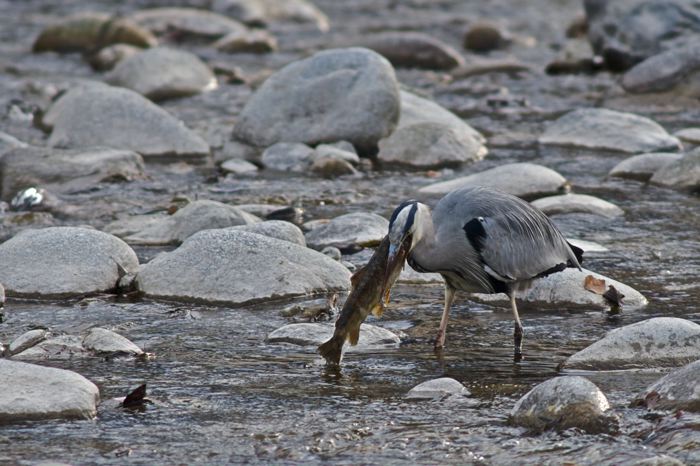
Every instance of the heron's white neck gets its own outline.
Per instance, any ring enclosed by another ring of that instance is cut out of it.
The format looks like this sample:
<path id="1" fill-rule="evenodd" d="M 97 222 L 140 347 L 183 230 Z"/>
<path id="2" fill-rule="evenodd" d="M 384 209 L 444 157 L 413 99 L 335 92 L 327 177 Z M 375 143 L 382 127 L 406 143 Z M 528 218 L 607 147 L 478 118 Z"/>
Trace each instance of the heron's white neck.
<path id="1" fill-rule="evenodd" d="M 411 259 L 416 262 L 419 266 L 427 270 L 439 270 L 439 258 L 436 254 L 437 250 L 437 245 L 435 231 L 431 213 L 427 206 L 421 206 L 425 209 L 419 209 L 419 213 L 416 217 L 416 227 L 413 233 L 413 242 L 410 254 Z"/>

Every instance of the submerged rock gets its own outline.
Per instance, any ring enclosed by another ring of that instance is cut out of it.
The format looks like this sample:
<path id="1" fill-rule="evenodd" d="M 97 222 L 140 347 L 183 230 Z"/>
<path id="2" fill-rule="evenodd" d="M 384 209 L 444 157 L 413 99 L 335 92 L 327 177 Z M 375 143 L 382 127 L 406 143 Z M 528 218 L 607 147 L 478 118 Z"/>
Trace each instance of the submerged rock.
<path id="1" fill-rule="evenodd" d="M 33 297 L 42 296 L 72 296 L 111 291 L 115 289 L 118 281 L 124 273 L 135 273 L 138 267 L 138 260 L 133 250 L 119 238 L 100 231 L 74 227 L 54 227 L 36 230 L 26 230 L 0 245 L 0 281 L 4 284 L 9 295 Z"/>
<path id="2" fill-rule="evenodd" d="M 669 150 L 673 151 L 681 149 L 680 141 L 666 132 L 662 127 L 652 120 L 638 115 L 599 108 L 586 108 L 574 110 L 568 113 L 549 125 L 539 139 L 540 144 L 580 147 L 595 149 L 628 152 L 632 153 Z"/>
<path id="3" fill-rule="evenodd" d="M 155 245 L 180 244 L 194 234 L 202 230 L 224 228 L 241 225 L 246 225 L 259 222 L 259 218 L 237 207 L 210 200 L 199 200 L 188 204 L 171 215 L 149 215 L 137 216 L 115 221 L 106 226 L 105 230 L 119 237 L 132 244 Z"/>
<path id="4" fill-rule="evenodd" d="M 43 419 L 70 418 L 90 419 L 96 415 L 96 405 L 99 400 L 99 390 L 93 383 L 75 372 L 14 361 L 0 358 L 0 378 L 6 382 L 0 394 L 0 422 L 4 423 Z"/>
<path id="5" fill-rule="evenodd" d="M 23 334 L 11 342 L 8 348 L 8 352 L 10 356 L 19 353 L 43 341 L 48 337 L 49 333 L 46 329 L 34 329 Z"/>
<path id="6" fill-rule="evenodd" d="M 593 196 L 581 194 L 566 194 L 562 195 L 545 197 L 532 201 L 532 205 L 542 211 L 549 216 L 561 214 L 578 213 L 586 213 L 611 218 L 624 215 L 624 211 L 616 205 L 609 202 Z"/>
<path id="7" fill-rule="evenodd" d="M 398 128 L 388 138 L 380 140 L 378 158 L 383 164 L 390 165 L 407 166 L 415 168 L 437 168 L 455 166 L 480 160 L 486 155 L 487 150 L 480 140 L 467 132 L 461 132 L 453 127 L 438 123 L 426 122 Z"/>
<path id="8" fill-rule="evenodd" d="M 463 187 L 484 186 L 500 190 L 525 199 L 531 199 L 547 195 L 559 194 L 568 191 L 568 183 L 566 179 L 555 171 L 540 165 L 529 163 L 513 163 L 500 166 L 487 170 L 451 180 L 432 184 L 420 188 L 419 192 L 434 194 L 444 194 Z"/>
<path id="9" fill-rule="evenodd" d="M 129 17 L 132 21 L 160 36 L 167 35 L 176 41 L 196 40 L 205 41 L 217 39 L 233 32 L 246 31 L 245 26 L 235 20 L 213 12 L 202 9 L 192 8 L 164 7 L 138 10 Z"/>
<path id="10" fill-rule="evenodd" d="M 232 229 L 254 233 L 285 241 L 302 246 L 306 246 L 305 238 L 301 229 L 297 226 L 287 221 L 275 220 L 267 220 L 267 221 L 231 227 Z"/>
<path id="11" fill-rule="evenodd" d="M 324 32 L 329 31 L 329 21 L 326 15 L 311 2 L 307 0 L 287 0 L 283 1 L 275 0 L 213 0 L 211 9 L 237 19 L 249 25 L 260 26 L 270 25 L 279 22 L 307 23 L 315 25 L 318 30 Z"/>
<path id="12" fill-rule="evenodd" d="M 306 234 L 306 241 L 309 247 L 320 250 L 327 246 L 333 246 L 340 247 L 357 244 L 365 247 L 377 245 L 384 237 L 388 231 L 389 222 L 384 217 L 371 213 L 358 212 L 338 216 L 326 224 L 313 229 Z"/>
<path id="13" fill-rule="evenodd" d="M 568 358 L 563 365 L 563 369 L 606 370 L 670 367 L 677 367 L 700 358 L 700 325 L 684 319 L 668 317 L 661 317 L 647 320 L 612 330 L 602 339 Z"/>
<path id="14" fill-rule="evenodd" d="M 636 65 L 625 73 L 621 81 L 622 86 L 627 92 L 636 93 L 647 93 L 672 91 L 690 97 L 700 97 L 700 87 L 697 83 L 700 76 L 700 34 L 698 40 L 684 47 L 674 48 L 653 56 Z"/>
<path id="15" fill-rule="evenodd" d="M 668 374 L 647 388 L 643 393 L 638 396 L 633 405 L 640 405 L 645 406 L 650 409 L 671 410 L 685 410 L 695 412 L 700 412 L 700 360 L 696 360 L 679 369 Z"/>
<path id="16" fill-rule="evenodd" d="M 266 168 L 281 171 L 287 171 L 305 173 L 310 169 L 314 159 L 314 149 L 304 144 L 298 143 L 290 143 L 283 142 L 274 144 L 266 149 L 262 154 L 261 161 Z"/>
<path id="17" fill-rule="evenodd" d="M 364 39 L 359 45 L 375 51 L 386 58 L 396 67 L 420 68 L 442 70 L 448 70 L 465 64 L 464 59 L 455 49 L 440 40 L 423 33 L 415 32 L 384 32 Z"/>
<path id="18" fill-rule="evenodd" d="M 239 159 L 229 159 L 221 164 L 221 169 L 226 173 L 230 173 L 239 175 L 246 174 L 250 174 L 254 173 L 258 171 L 258 167 L 254 164 L 245 160 Z"/>
<path id="19" fill-rule="evenodd" d="M 43 116 L 42 123 L 53 130 L 48 141 L 50 146 L 62 148 L 101 146 L 132 150 L 139 153 L 149 160 L 161 160 L 182 159 L 196 161 L 201 161 L 209 155 L 209 146 L 204 140 L 167 112 L 139 94 L 127 89 L 105 86 L 83 86 L 72 89 L 56 100 Z"/>
<path id="20" fill-rule="evenodd" d="M 268 335 L 266 341 L 269 343 L 288 343 L 303 346 L 319 345 L 330 339 L 333 334 L 335 327 L 333 323 L 297 323 L 295 324 L 289 324 L 275 330 Z M 353 346 L 348 343 L 344 347 L 345 352 L 359 351 L 389 346 L 396 347 L 401 343 L 399 337 L 392 332 L 383 328 L 363 323 L 360 328 L 360 334 L 357 346 Z"/>
<path id="21" fill-rule="evenodd" d="M 108 45 L 121 43 L 133 45 L 139 47 L 151 47 L 157 45 L 157 39 L 148 31 L 127 19 L 113 16 L 105 13 L 87 12 L 67 17 L 58 23 L 44 29 L 34 43 L 33 52 L 55 51 L 60 52 L 87 52 L 99 49 Z"/>
<path id="22" fill-rule="evenodd" d="M 30 147 L 12 150 L 0 159 L 0 198 L 8 200 L 21 189 L 33 186 L 40 186 L 53 192 L 66 192 L 91 188 L 102 182 L 120 181 L 128 181 L 144 178 L 144 162 L 140 155 L 132 151 L 103 148 L 64 150 L 48 148 Z"/>
<path id="23" fill-rule="evenodd" d="M 654 173 L 670 163 L 679 160 L 684 155 L 676 153 L 656 152 L 637 155 L 624 160 L 611 169 L 608 176 L 615 177 L 626 178 L 641 181 L 648 181 Z"/>
<path id="24" fill-rule="evenodd" d="M 336 291 L 343 291 L 349 288 L 349 271 L 337 262 L 318 252 L 284 241 L 252 233 L 230 229 L 204 230 L 190 237 L 177 250 L 162 254 L 143 266 L 137 277 L 137 288 L 147 296 L 182 300 L 228 304 L 242 304 Z"/>
<path id="25" fill-rule="evenodd" d="M 467 396 L 470 394 L 466 387 L 455 379 L 447 377 L 444 377 L 424 382 L 414 387 L 406 394 L 405 398 L 409 400 L 423 400 L 440 399 L 449 396 Z"/>
<path id="26" fill-rule="evenodd" d="M 686 190 L 695 191 L 700 190 L 700 149 L 695 150 L 686 154 L 677 160 L 665 165 L 655 172 L 650 179 L 650 183 L 670 187 Z"/>
<path id="27" fill-rule="evenodd" d="M 195 55 L 190 52 L 162 47 L 158 47 L 143 51 L 123 60 L 106 77 L 106 81 L 113 85 L 128 88 L 154 101 L 189 96 L 217 88 L 217 81 L 212 71 Z"/>
<path id="28" fill-rule="evenodd" d="M 38 360 L 67 360 L 90 356 L 91 354 L 82 346 L 82 337 L 75 335 L 60 335 L 56 336 L 52 336 L 12 356 L 12 359 L 33 361 Z"/>
<path id="29" fill-rule="evenodd" d="M 97 354 L 104 355 L 113 355 L 117 354 L 124 355 L 139 355 L 144 354 L 143 350 L 126 338 L 116 333 L 106 329 L 97 327 L 91 329 L 83 339 L 82 344 L 84 348 Z"/>
<path id="30" fill-rule="evenodd" d="M 517 402 L 511 413 L 511 419 L 514 424 L 536 431 L 542 431 L 550 429 L 559 430 L 565 430 L 571 428 L 579 428 L 592 434 L 617 431 L 618 422 L 616 417 L 605 413 L 611 408 L 606 397 L 595 384 L 582 377 L 574 376 L 566 376 L 551 379 L 537 385 Z"/>
<path id="31" fill-rule="evenodd" d="M 373 152 L 379 140 L 392 132 L 398 120 L 400 108 L 398 84 L 393 69 L 387 60 L 370 50 L 359 48 L 325 50 L 305 59 L 291 63 L 267 79 L 246 104 L 234 128 L 235 139 L 256 146 L 269 146 L 278 142 L 299 142 L 312 145 L 341 140 L 349 141 L 362 152 Z"/>

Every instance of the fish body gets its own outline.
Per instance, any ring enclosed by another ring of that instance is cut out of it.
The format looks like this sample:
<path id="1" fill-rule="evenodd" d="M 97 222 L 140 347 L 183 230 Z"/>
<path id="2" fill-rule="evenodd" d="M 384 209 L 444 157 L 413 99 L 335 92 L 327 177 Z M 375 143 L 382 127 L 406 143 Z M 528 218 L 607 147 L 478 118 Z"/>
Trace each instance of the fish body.
<path id="1" fill-rule="evenodd" d="M 377 317 L 381 316 L 389 299 L 390 290 L 399 275 L 404 263 L 408 252 L 406 248 L 401 248 L 393 259 L 389 261 L 389 239 L 387 235 L 382 241 L 367 264 L 356 272 L 351 278 L 352 290 L 346 301 L 336 322 L 334 334 L 329 340 L 318 347 L 318 351 L 326 360 L 330 364 L 339 365 L 342 354 L 343 345 L 348 340 L 352 346 L 357 344 L 359 337 L 360 327 L 362 323 L 370 313 Z"/>

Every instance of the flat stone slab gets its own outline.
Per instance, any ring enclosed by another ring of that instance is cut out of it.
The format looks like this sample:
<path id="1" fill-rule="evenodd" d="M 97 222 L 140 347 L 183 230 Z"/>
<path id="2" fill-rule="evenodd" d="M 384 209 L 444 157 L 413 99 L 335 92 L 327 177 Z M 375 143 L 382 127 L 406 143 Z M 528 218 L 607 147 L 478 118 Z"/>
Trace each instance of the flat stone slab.
<path id="1" fill-rule="evenodd" d="M 365 246 L 376 246 L 388 233 L 389 222 L 384 217 L 371 213 L 360 212 L 347 214 L 336 217 L 326 224 L 317 227 L 306 233 L 306 241 L 309 246 L 315 249 L 321 249 L 327 246 L 345 246 L 353 244 Z"/>
<path id="2" fill-rule="evenodd" d="M 511 419 L 514 424 L 536 431 L 543 431 L 548 429 L 565 430 L 573 427 L 582 429 L 590 433 L 598 433 L 615 431 L 617 427 L 617 419 L 605 412 L 611 408 L 606 397 L 597 386 L 585 378 L 577 376 L 566 376 L 553 378 L 537 385 L 517 402 L 511 413 Z"/>
<path id="3" fill-rule="evenodd" d="M 568 183 L 566 179 L 555 171 L 540 165 L 529 163 L 515 163 L 504 165 L 480 172 L 450 180 L 431 184 L 420 188 L 419 192 L 433 194 L 446 194 L 454 190 L 466 187 L 479 186 L 489 187 L 527 199 L 532 199 L 546 195 L 560 194 L 568 190 Z"/>
<path id="4" fill-rule="evenodd" d="M 696 191 L 700 190 L 700 149 L 697 149 L 684 155 L 679 159 L 663 166 L 651 176 L 650 183 L 682 190 Z"/>
<path id="5" fill-rule="evenodd" d="M 635 399 L 634 405 L 643 405 L 650 409 L 671 410 L 683 410 L 695 412 L 700 412 L 700 360 L 697 360 L 679 369 L 668 374 L 650 386 L 641 394 Z"/>
<path id="6" fill-rule="evenodd" d="M 562 214 L 579 213 L 584 213 L 602 216 L 608 218 L 612 218 L 624 215 L 624 211 L 616 205 L 609 202 L 593 196 L 581 194 L 569 194 L 545 197 L 535 200 L 531 204 L 542 211 L 549 216 Z"/>
<path id="7" fill-rule="evenodd" d="M 269 343 L 288 343 L 303 346 L 320 345 L 332 337 L 335 326 L 331 323 L 299 323 L 295 324 L 289 324 L 275 330 L 268 335 L 266 341 Z M 364 323 L 360 326 L 360 334 L 357 346 L 353 346 L 348 343 L 344 346 L 344 351 L 350 352 L 368 350 L 379 348 L 392 347 L 397 347 L 400 343 L 400 338 L 392 332 L 383 328 Z"/>
<path id="8" fill-rule="evenodd" d="M 444 377 L 424 382 L 412 388 L 404 397 L 409 400 L 426 400 L 439 399 L 448 396 L 468 396 L 471 394 L 464 385 L 456 380 L 448 377 Z"/>
<path id="9" fill-rule="evenodd" d="M 539 144 L 579 147 L 632 153 L 660 151 L 676 151 L 682 148 L 678 139 L 668 134 L 664 128 L 650 119 L 638 115 L 599 108 L 586 108 L 572 111 L 561 117 L 549 125 L 539 139 Z"/>
<path id="10" fill-rule="evenodd" d="M 83 347 L 88 350 L 98 354 L 107 354 L 112 355 L 116 354 L 139 355 L 144 353 L 142 349 L 126 338 L 112 331 L 102 328 L 97 327 L 89 330 L 82 341 Z"/>
<path id="11" fill-rule="evenodd" d="M 0 359 L 0 379 L 6 382 L 0 394 L 0 422 L 17 422 L 29 420 L 67 418 L 92 419 L 96 414 L 96 405 L 99 400 L 99 390 L 94 384 L 82 376 L 72 371 L 47 367 L 4 359 Z"/>
<path id="12" fill-rule="evenodd" d="M 79 358 L 87 357 L 92 355 L 82 344 L 83 337 L 76 335 L 59 335 L 57 336 L 52 336 L 12 356 L 13 360 L 33 361 L 42 360 L 71 360 Z"/>
<path id="13" fill-rule="evenodd" d="M 612 330 L 602 339 L 569 357 L 562 366 L 564 369 L 597 370 L 615 370 L 649 368 L 677 367 L 700 358 L 700 325 L 684 319 L 669 317 L 660 317 L 646 320 Z"/>
<path id="14" fill-rule="evenodd" d="M 136 280 L 138 288 L 143 294 L 149 297 L 236 305 L 338 291 L 346 291 L 349 287 L 350 272 L 342 265 L 321 253 L 289 242 L 252 233 L 230 229 L 204 230 L 190 237 L 176 250 L 160 255 L 141 268 Z"/>
<path id="15" fill-rule="evenodd" d="M 101 85 L 78 86 L 68 91 L 51 105 L 42 118 L 42 124 L 52 129 L 48 142 L 50 146 L 61 148 L 79 148 L 101 146 L 131 150 L 152 161 L 168 161 L 174 159 L 201 161 L 210 155 L 209 146 L 203 139 L 166 111 L 139 94 L 128 89 Z"/>
<path id="16" fill-rule="evenodd" d="M 633 156 L 624 160 L 611 169 L 609 176 L 636 180 L 641 181 L 648 181 L 653 175 L 656 172 L 665 166 L 682 158 L 684 154 L 660 152 L 654 152 Z"/>
<path id="17" fill-rule="evenodd" d="M 449 45 L 442 41 L 426 34 L 417 32 L 386 32 L 370 36 L 360 41 L 359 46 L 371 49 L 388 59 L 396 67 L 418 68 L 442 70 L 448 70 L 460 66 L 464 66 L 465 62 L 459 52 Z"/>
<path id="18" fill-rule="evenodd" d="M 137 256 L 129 246 L 117 237 L 92 229 L 72 227 L 50 227 L 52 228 L 24 230 L 0 246 L 0 281 L 4 284 L 8 295 L 24 297 L 46 297 L 77 296 L 114 290 L 123 273 L 135 273 L 139 266 Z"/>

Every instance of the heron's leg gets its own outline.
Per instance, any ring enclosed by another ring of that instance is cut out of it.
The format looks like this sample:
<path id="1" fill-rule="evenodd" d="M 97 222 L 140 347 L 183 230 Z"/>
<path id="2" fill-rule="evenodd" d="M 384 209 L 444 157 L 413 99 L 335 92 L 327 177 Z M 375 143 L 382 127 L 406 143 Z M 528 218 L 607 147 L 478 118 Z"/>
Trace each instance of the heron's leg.
<path id="1" fill-rule="evenodd" d="M 514 335 L 514 358 L 517 362 L 522 359 L 522 348 L 523 328 L 519 316 L 514 295 L 510 294 L 510 298 L 513 316 L 515 322 Z"/>
<path id="2" fill-rule="evenodd" d="M 446 282 L 445 287 L 445 299 L 443 315 L 442 316 L 439 330 L 434 346 L 436 349 L 444 347 L 447 323 L 448 322 L 449 314 L 450 309 L 455 297 L 456 289 L 451 287 Z"/>

